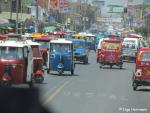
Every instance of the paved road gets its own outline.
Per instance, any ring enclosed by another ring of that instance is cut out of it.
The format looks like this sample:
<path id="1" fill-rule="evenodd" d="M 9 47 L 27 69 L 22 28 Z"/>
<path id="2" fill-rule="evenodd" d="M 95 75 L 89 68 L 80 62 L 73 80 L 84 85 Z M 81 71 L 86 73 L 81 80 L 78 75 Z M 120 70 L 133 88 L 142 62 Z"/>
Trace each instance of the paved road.
<path id="1" fill-rule="evenodd" d="M 106 67 L 104 69 L 100 69 L 98 64 L 96 62 L 96 54 L 93 52 L 90 53 L 89 63 L 88 65 L 78 64 L 77 63 L 76 68 L 75 75 L 73 76 L 66 75 L 64 76 L 50 75 L 46 75 L 44 84 L 40 85 L 36 85 L 41 88 L 41 100 L 45 106 L 50 110 L 50 106 L 55 109 L 56 113 L 122 113 L 126 112 L 133 113 L 150 113 L 150 93 L 148 87 L 139 87 L 139 91 L 133 91 L 131 86 L 132 82 L 131 78 L 132 76 L 132 72 L 134 68 L 134 64 L 132 63 L 124 63 L 124 67 L 121 71 L 119 68 L 115 67 L 112 69 L 110 69 Z"/>

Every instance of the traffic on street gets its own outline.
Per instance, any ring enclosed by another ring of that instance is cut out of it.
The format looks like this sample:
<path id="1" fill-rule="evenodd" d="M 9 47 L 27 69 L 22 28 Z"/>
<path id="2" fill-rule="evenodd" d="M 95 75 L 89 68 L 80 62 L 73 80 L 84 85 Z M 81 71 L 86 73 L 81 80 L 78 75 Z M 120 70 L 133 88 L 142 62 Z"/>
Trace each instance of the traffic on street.
<path id="1" fill-rule="evenodd" d="M 59 0 L 4 0 L 6 1 L 0 0 L 0 81 L 0 107 L 1 105 L 0 113 L 150 113 L 150 26 L 150 15 L 149 11 L 150 7 L 150 0 L 124 0 L 120 1 L 114 0 Z"/>

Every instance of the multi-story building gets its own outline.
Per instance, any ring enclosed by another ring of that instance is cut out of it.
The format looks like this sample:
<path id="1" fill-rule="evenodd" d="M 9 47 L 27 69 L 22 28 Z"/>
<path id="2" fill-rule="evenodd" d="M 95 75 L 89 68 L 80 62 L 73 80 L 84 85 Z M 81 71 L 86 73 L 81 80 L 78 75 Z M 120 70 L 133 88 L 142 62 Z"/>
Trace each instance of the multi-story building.
<path id="1" fill-rule="evenodd" d="M 4 11 L 8 12 L 11 11 L 11 1 L 9 0 L 0 0 L 0 4 L 1 2 L 0 7 L 0 12 Z"/>

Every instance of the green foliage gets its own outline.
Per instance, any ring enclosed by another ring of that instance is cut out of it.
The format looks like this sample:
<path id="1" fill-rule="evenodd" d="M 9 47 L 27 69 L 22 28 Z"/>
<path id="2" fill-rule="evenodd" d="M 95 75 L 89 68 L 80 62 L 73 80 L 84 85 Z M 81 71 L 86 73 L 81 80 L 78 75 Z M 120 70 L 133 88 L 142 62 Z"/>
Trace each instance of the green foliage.
<path id="1" fill-rule="evenodd" d="M 150 28 L 150 26 L 143 26 L 139 28 L 135 28 L 135 32 L 138 33 L 143 34 L 141 35 L 147 36 L 148 34 L 148 32 Z"/>
<path id="2" fill-rule="evenodd" d="M 32 4 L 32 2 L 33 4 L 35 0 L 22 0 L 22 3 L 23 7 L 31 6 Z"/>

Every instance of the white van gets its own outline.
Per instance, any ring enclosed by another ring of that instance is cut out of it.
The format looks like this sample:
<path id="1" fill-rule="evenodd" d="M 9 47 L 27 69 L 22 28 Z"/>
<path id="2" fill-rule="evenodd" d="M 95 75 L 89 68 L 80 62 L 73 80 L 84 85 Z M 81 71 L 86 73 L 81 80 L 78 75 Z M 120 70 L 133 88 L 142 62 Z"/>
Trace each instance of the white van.
<path id="1" fill-rule="evenodd" d="M 136 38 L 124 38 L 122 45 L 123 45 L 123 60 L 128 61 L 135 61 L 136 57 L 136 55 L 138 51 L 140 48 L 141 44 L 140 43 L 140 39 Z"/>

